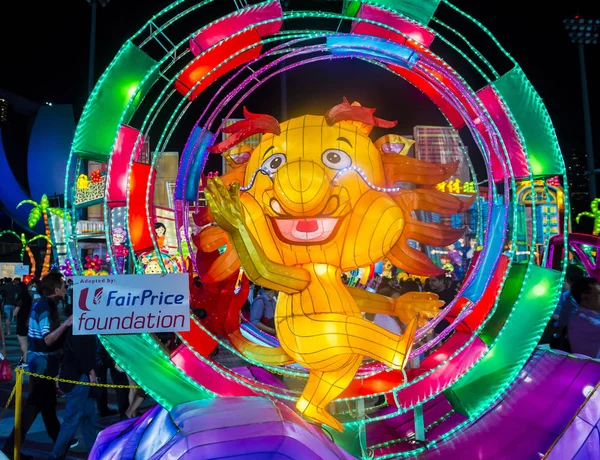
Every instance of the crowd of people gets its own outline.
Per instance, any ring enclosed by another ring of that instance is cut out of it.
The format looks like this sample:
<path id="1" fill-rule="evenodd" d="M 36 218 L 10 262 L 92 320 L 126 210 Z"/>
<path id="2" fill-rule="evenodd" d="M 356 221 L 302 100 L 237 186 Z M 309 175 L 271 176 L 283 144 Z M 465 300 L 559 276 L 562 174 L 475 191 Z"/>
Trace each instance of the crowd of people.
<path id="1" fill-rule="evenodd" d="M 0 334 L 2 338 L 2 354 L 6 355 L 5 343 L 4 336 L 11 335 L 11 328 L 13 321 L 16 323 L 16 333 L 22 354 L 21 359 L 18 364 L 21 365 L 26 362 L 28 345 L 27 341 L 29 316 L 33 301 L 33 295 L 38 299 L 37 288 L 33 282 L 30 288 L 19 278 L 5 278 L 0 281 L 0 301 L 2 305 L 1 311 L 2 323 Z"/>
<path id="2" fill-rule="evenodd" d="M 600 359 L 600 284 L 594 279 L 585 276 L 585 272 L 575 264 L 570 264 L 567 269 L 563 291 L 558 306 L 543 335 L 540 344 L 548 344 L 552 348 Z M 454 260 L 453 266 L 442 275 L 428 278 L 423 282 L 420 277 L 388 277 L 376 275 L 365 285 L 360 287 L 391 298 L 397 298 L 409 292 L 430 292 L 436 294 L 443 303 L 442 309 L 455 299 L 462 279 L 468 268 L 463 265 L 458 265 Z M 255 286 L 250 295 L 247 311 L 247 318 L 255 327 L 274 336 L 276 332 L 273 324 L 277 294 L 276 291 Z M 396 334 L 402 334 L 406 326 L 397 317 L 379 314 L 364 314 L 367 319 Z M 448 319 L 443 319 L 433 329 L 432 334 L 438 334 L 449 325 Z M 349 284 L 350 277 L 342 274 L 342 282 Z M 470 262 L 472 256 L 464 259 Z"/>
<path id="3" fill-rule="evenodd" d="M 455 297 L 459 286 L 459 280 L 453 276 L 442 275 L 434 277 L 427 278 L 423 284 L 419 277 L 407 277 L 406 279 L 390 278 L 378 276 L 373 290 L 378 294 L 393 298 L 397 298 L 409 292 L 429 292 L 434 293 L 444 302 L 444 306 L 451 302 Z M 275 336 L 276 332 L 274 323 L 275 309 L 277 297 L 277 291 L 254 285 L 251 290 L 245 310 L 245 318 L 258 329 Z M 406 326 L 395 317 L 387 315 L 375 315 L 367 314 L 366 318 L 397 334 L 401 334 Z M 437 331 L 449 323 L 443 321 L 436 327 Z M 342 281 L 346 283 L 348 278 L 343 276 Z"/>

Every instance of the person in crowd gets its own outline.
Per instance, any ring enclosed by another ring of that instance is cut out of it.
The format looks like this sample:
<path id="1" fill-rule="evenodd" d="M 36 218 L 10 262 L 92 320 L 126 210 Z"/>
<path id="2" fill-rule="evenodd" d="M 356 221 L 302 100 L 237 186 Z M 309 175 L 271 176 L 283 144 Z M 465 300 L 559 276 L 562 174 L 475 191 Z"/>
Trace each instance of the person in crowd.
<path id="1" fill-rule="evenodd" d="M 66 285 L 61 273 L 53 272 L 45 276 L 41 282 L 42 298 L 33 306 L 30 316 L 28 335 L 28 367 L 30 372 L 50 377 L 57 377 L 59 369 L 59 354 L 62 348 L 62 340 L 66 331 L 72 324 L 72 316 L 68 317 L 63 323 L 60 322 L 57 304 L 66 294 Z M 31 426 L 39 413 L 41 413 L 48 434 L 53 441 L 57 440 L 60 429 L 60 423 L 56 414 L 56 406 L 57 402 L 55 382 L 52 380 L 30 376 L 30 390 L 22 411 L 21 420 L 21 440 L 24 441 Z M 4 454 L 12 458 L 14 449 L 14 429 L 7 439 L 2 450 Z M 29 458 L 21 453 L 21 459 Z"/>
<path id="2" fill-rule="evenodd" d="M 409 292 L 419 292 L 420 290 L 420 280 L 417 278 L 416 280 L 411 277 L 404 281 L 400 283 L 399 289 L 400 291 L 401 296 L 402 295 Z"/>
<path id="3" fill-rule="evenodd" d="M 575 314 L 577 310 L 577 305 L 572 296 L 572 285 L 585 277 L 584 271 L 575 264 L 571 264 L 567 266 L 563 287 L 563 291 L 559 300 L 557 307 L 553 316 L 556 321 L 556 326 L 561 329 L 569 325 L 571 319 Z"/>
<path id="4" fill-rule="evenodd" d="M 133 418 L 139 415 L 138 411 L 147 396 L 143 389 L 139 388 L 136 389 L 132 388 L 129 391 L 129 406 L 125 413 L 125 418 Z M 167 352 L 170 353 L 175 350 L 178 345 L 176 334 L 172 333 L 158 333 L 154 335 L 162 344 L 165 347 Z M 130 386 L 137 386 L 137 383 L 128 374 L 127 376 L 128 382 Z"/>
<path id="5" fill-rule="evenodd" d="M 439 299 L 445 303 L 441 308 L 445 308 L 455 297 L 456 293 L 454 287 L 454 281 L 450 278 L 444 275 L 438 275 L 440 276 L 431 277 L 426 280 L 427 289 L 424 289 L 424 292 L 431 292 L 437 294 Z M 448 320 L 444 318 L 435 326 L 434 331 L 438 334 L 440 333 L 450 324 Z"/>
<path id="6" fill-rule="evenodd" d="M 6 329 L 5 333 L 7 337 L 11 332 L 11 326 L 12 320 L 14 316 L 14 311 L 16 306 L 17 294 L 17 286 L 15 282 L 9 278 L 5 280 L 5 283 L 2 287 L 4 302 L 3 308 L 5 319 Z"/>
<path id="7" fill-rule="evenodd" d="M 98 383 L 107 383 L 109 369 L 112 381 L 115 385 L 128 385 L 127 377 L 125 373 L 117 371 L 115 366 L 115 362 L 106 350 L 98 338 L 96 336 L 96 351 L 95 372 Z M 106 387 L 99 387 L 96 400 L 98 413 L 101 418 L 107 417 L 118 414 L 124 419 L 126 411 L 129 405 L 128 398 L 129 389 L 121 388 L 116 389 L 118 412 L 112 409 L 108 405 L 108 391 Z"/>
<path id="8" fill-rule="evenodd" d="M 66 405 L 63 416 L 63 420 L 50 457 L 52 459 L 64 459 L 67 452 L 77 431 L 81 430 L 82 436 L 87 448 L 91 451 L 97 435 L 95 427 L 96 409 L 92 392 L 94 387 L 87 385 L 82 385 L 60 382 L 61 388 L 65 395 Z M 97 383 L 94 367 L 96 360 L 96 337 L 92 335 L 73 335 L 73 328 L 70 324 L 64 331 L 63 353 L 60 371 L 60 378 L 64 380 L 78 381 L 85 383 Z M 67 302 L 65 313 L 72 319 L 72 309 Z"/>
<path id="9" fill-rule="evenodd" d="M 571 290 L 572 295 L 578 306 L 576 314 L 572 317 L 568 326 L 568 336 L 572 352 L 600 359 L 600 286 L 596 280 L 592 278 L 584 278 L 573 283 Z"/>
<path id="10" fill-rule="evenodd" d="M 406 326 L 397 318 L 398 317 L 382 314 L 375 314 L 365 313 L 365 318 L 374 323 L 395 334 L 401 335 Z M 393 285 L 390 278 L 383 278 L 377 287 L 376 293 L 388 297 L 395 299 L 401 296 L 400 290 Z"/>
<path id="11" fill-rule="evenodd" d="M 136 389 L 132 388 L 129 392 L 129 406 L 125 413 L 125 418 L 133 418 L 139 415 L 138 410 L 148 395 L 140 388 Z M 156 333 L 155 336 L 163 345 L 168 353 L 174 352 L 178 345 L 178 340 L 176 334 L 170 332 L 168 333 Z M 130 386 L 137 386 L 137 384 L 128 374 L 127 377 Z"/>
<path id="12" fill-rule="evenodd" d="M 125 413 L 125 417 L 129 419 L 137 416 L 139 408 L 146 398 L 146 394 L 143 389 L 139 388 L 131 388 L 129 391 L 129 406 Z M 127 376 L 128 382 L 130 386 L 137 386 L 137 384 L 128 374 Z"/>
<path id="13" fill-rule="evenodd" d="M 28 286 L 30 294 L 32 298 L 33 304 L 35 304 L 41 297 L 41 293 L 40 295 L 41 289 L 40 280 L 37 278 L 35 278 L 30 281 Z"/>
<path id="14" fill-rule="evenodd" d="M 276 335 L 274 320 L 276 301 L 276 297 L 277 291 L 270 289 L 262 288 L 257 296 L 252 303 L 250 310 L 250 322 L 259 329 L 274 336 Z"/>
<path id="15" fill-rule="evenodd" d="M 423 290 L 423 284 L 421 279 L 420 278 L 416 278 L 414 281 L 419 291 L 422 292 Z"/>
<path id="16" fill-rule="evenodd" d="M 18 365 L 27 366 L 27 361 L 28 339 L 29 320 L 32 304 L 32 298 L 24 282 L 19 282 L 17 288 L 17 299 L 16 306 L 14 313 L 16 320 L 16 332 L 22 355 Z"/>
<path id="17" fill-rule="evenodd" d="M 426 284 L 428 288 L 423 290 L 426 292 L 431 292 L 437 294 L 440 300 L 444 301 L 445 305 L 444 306 L 448 305 L 455 297 L 455 293 L 452 287 L 452 280 L 444 275 L 437 276 L 428 278 Z"/>
<path id="18" fill-rule="evenodd" d="M 422 288 L 422 292 L 432 292 L 430 284 L 430 278 L 426 278 L 423 284 Z"/>
<path id="19" fill-rule="evenodd" d="M 138 410 L 148 395 L 140 388 L 135 389 L 133 388 L 129 390 L 129 406 L 125 413 L 125 418 L 133 418 L 139 415 Z M 176 334 L 172 333 L 158 333 L 154 335 L 159 340 L 169 353 L 175 350 L 178 345 Z M 137 386 L 137 383 L 127 374 L 127 378 L 130 386 Z"/>
<path id="20" fill-rule="evenodd" d="M 556 308 L 543 333 L 539 343 L 542 344 L 550 344 L 551 348 L 568 352 L 572 351 L 567 337 L 567 327 L 571 319 L 576 313 L 578 306 L 571 293 L 571 288 L 574 282 L 584 278 L 585 274 L 583 270 L 573 263 L 567 266 L 563 287 L 563 291 Z"/>

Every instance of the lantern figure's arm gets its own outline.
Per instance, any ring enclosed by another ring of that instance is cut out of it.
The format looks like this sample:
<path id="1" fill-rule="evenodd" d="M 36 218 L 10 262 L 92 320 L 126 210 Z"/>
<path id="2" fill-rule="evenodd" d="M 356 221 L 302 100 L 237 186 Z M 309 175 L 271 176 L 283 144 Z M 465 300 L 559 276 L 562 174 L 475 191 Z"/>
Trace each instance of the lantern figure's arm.
<path id="1" fill-rule="evenodd" d="M 295 361 L 280 347 L 268 347 L 259 345 L 245 338 L 239 329 L 227 336 L 236 349 L 241 352 L 244 356 L 255 360 L 267 365 L 276 366 L 293 363 Z"/>
<path id="2" fill-rule="evenodd" d="M 239 195 L 239 183 L 234 183 L 229 190 L 218 177 L 208 180 L 205 195 L 211 211 L 217 224 L 228 233 L 244 270 L 249 279 L 263 287 L 290 294 L 296 293 L 305 289 L 310 281 L 310 275 L 308 271 L 298 267 L 289 267 L 274 262 L 268 258 L 263 250 L 248 230 L 244 222 L 243 209 Z"/>
<path id="3" fill-rule="evenodd" d="M 347 286 L 346 288 L 355 301 L 359 309 L 363 312 L 368 313 L 389 315 L 398 317 L 403 323 L 408 324 L 414 316 L 419 315 L 418 326 L 421 327 L 426 324 L 428 319 L 434 317 L 439 313 L 439 309 L 444 305 L 444 302 L 439 300 L 437 295 L 432 293 L 409 292 L 395 299 L 361 289 Z"/>
<path id="4" fill-rule="evenodd" d="M 378 294 L 372 293 L 363 289 L 347 286 L 345 286 L 348 291 L 351 295 L 361 312 L 369 313 L 391 315 L 395 315 L 394 302 L 395 299 Z"/>

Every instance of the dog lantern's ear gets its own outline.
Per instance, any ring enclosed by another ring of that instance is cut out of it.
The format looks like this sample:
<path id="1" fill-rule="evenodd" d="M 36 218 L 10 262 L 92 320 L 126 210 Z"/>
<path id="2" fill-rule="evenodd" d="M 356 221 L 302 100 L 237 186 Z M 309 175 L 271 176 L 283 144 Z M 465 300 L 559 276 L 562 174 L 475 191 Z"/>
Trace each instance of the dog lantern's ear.
<path id="1" fill-rule="evenodd" d="M 390 154 L 407 155 L 410 149 L 415 142 L 414 140 L 403 137 L 399 135 L 393 134 L 387 134 L 377 140 L 374 144 L 378 150 L 382 153 L 386 154 Z"/>

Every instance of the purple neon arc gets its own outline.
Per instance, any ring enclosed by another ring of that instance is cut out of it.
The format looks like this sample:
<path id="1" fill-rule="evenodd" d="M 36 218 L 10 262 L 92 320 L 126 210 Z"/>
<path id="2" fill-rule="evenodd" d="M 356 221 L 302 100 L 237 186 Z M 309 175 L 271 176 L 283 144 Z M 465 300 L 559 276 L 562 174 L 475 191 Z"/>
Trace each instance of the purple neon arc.
<path id="1" fill-rule="evenodd" d="M 350 460 L 355 458 L 338 446 L 319 429 L 309 424 L 283 403 L 259 397 L 239 397 L 235 398 L 220 398 L 184 403 L 169 412 L 157 405 L 139 418 L 118 423 L 101 432 L 89 457 L 93 460 L 116 458 L 121 460 L 138 459 L 156 460 L 169 458 L 187 460 L 206 458 L 216 459 L 235 458 L 253 458 L 257 459 L 286 458 L 336 460 Z"/>
<path id="2" fill-rule="evenodd" d="M 481 453 L 485 451 L 485 458 L 508 460 L 520 458 L 539 458 L 537 453 L 577 452 L 587 442 L 594 442 L 600 420 L 600 392 L 588 401 L 586 407 L 581 406 L 600 380 L 600 361 L 575 357 L 545 349 L 537 349 L 516 380 L 503 396 L 479 418 L 471 424 L 462 426 L 468 419 L 454 411 L 448 415 L 452 408 L 442 394 L 424 405 L 425 426 L 435 424 L 426 433 L 426 443 L 437 447 L 418 456 L 427 459 L 457 459 L 480 458 Z M 414 438 L 413 412 L 408 412 L 396 417 L 367 426 L 368 443 L 374 450 L 375 456 L 416 454 L 420 451 L 414 443 L 397 441 Z M 445 434 L 460 427 L 459 435 L 442 440 Z M 585 419 L 586 423 L 569 424 L 575 415 Z M 547 458 L 560 459 L 573 457 L 552 455 Z M 553 446 L 565 430 L 563 439 Z M 382 412 L 390 412 L 389 407 Z M 434 424 L 443 417 L 442 422 Z"/>

